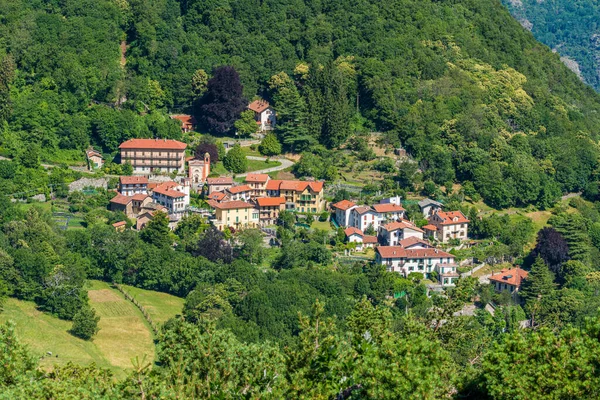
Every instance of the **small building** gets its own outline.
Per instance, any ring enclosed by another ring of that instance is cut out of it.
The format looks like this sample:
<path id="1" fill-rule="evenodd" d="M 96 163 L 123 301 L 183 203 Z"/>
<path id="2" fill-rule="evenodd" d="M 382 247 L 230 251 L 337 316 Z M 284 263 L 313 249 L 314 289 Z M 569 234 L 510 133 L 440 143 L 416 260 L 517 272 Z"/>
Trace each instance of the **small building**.
<path id="1" fill-rule="evenodd" d="M 381 204 L 376 204 L 372 207 L 379 215 L 379 220 L 384 221 L 396 221 L 403 218 L 405 215 L 405 210 L 402 206 L 395 203 L 379 203 Z"/>
<path id="2" fill-rule="evenodd" d="M 104 161 L 101 153 L 92 148 L 91 148 L 86 151 L 86 156 L 88 167 L 90 171 L 103 168 L 104 162 Z"/>
<path id="3" fill-rule="evenodd" d="M 208 201 L 209 205 L 215 210 L 215 218 L 210 220 L 217 229 L 222 230 L 228 227 L 232 227 L 238 230 L 242 228 L 255 228 L 259 226 L 259 210 L 255 208 L 252 204 L 242 201 L 224 201 L 219 203 L 212 201 Z"/>
<path id="4" fill-rule="evenodd" d="M 418 238 L 417 236 L 410 236 L 409 238 L 403 239 L 398 242 L 398 246 L 400 246 L 406 249 L 417 249 L 434 248 L 434 246 L 426 240 Z"/>
<path id="5" fill-rule="evenodd" d="M 443 204 L 441 203 L 428 198 L 427 198 L 418 202 L 418 204 L 424 217 L 424 218 L 428 218 L 434 214 L 434 213 L 442 210 Z"/>
<path id="6" fill-rule="evenodd" d="M 238 186 L 233 186 L 225 190 L 225 194 L 226 193 L 230 200 L 236 200 L 249 201 L 252 196 L 254 189 L 247 185 L 240 185 Z"/>
<path id="7" fill-rule="evenodd" d="M 345 227 L 349 225 L 350 214 L 352 209 L 357 206 L 355 203 L 348 200 L 343 200 L 338 202 L 331 205 L 331 209 L 334 214 L 334 218 L 338 225 L 342 227 Z"/>
<path id="8" fill-rule="evenodd" d="M 152 192 L 152 197 L 153 201 L 165 207 L 168 211 L 169 215 L 173 215 L 176 217 L 182 216 L 185 212 L 190 203 L 189 190 L 189 186 L 182 185 L 171 181 L 162 183 L 154 188 Z"/>
<path id="9" fill-rule="evenodd" d="M 418 239 L 423 239 L 423 231 L 409 221 L 405 220 L 402 220 L 397 222 L 393 222 L 380 226 L 378 230 L 378 236 L 382 245 L 391 246 L 397 246 L 402 240 L 414 237 Z"/>
<path id="10" fill-rule="evenodd" d="M 120 221 L 118 222 L 112 224 L 112 225 L 118 233 L 119 232 L 123 232 L 126 228 L 127 221 Z"/>
<path id="11" fill-rule="evenodd" d="M 528 276 L 528 272 L 518 267 L 511 269 L 504 269 L 500 271 L 500 272 L 489 277 L 489 281 L 494 287 L 497 292 L 507 291 L 512 294 L 518 292 L 520 288 L 522 283 Z"/>
<path id="12" fill-rule="evenodd" d="M 245 183 L 253 189 L 252 197 L 262 197 L 266 196 L 266 185 L 270 178 L 268 174 L 249 173 L 245 179 Z"/>
<path id="13" fill-rule="evenodd" d="M 247 108 L 255 113 L 255 120 L 258 126 L 258 130 L 262 132 L 267 131 L 273 130 L 276 124 L 276 114 L 274 110 L 267 101 L 263 100 L 255 100 L 249 104 Z"/>
<path id="14" fill-rule="evenodd" d="M 256 199 L 256 203 L 259 211 L 259 217 L 260 225 L 264 227 L 264 226 L 275 225 L 281 211 L 285 210 L 285 198 L 281 197 L 260 197 Z"/>
<path id="15" fill-rule="evenodd" d="M 379 214 L 375 210 L 368 206 L 358 206 L 351 209 L 350 214 L 349 223 L 348 225 L 359 229 L 364 232 L 370 226 L 376 231 L 378 230 L 381 219 Z"/>
<path id="16" fill-rule="evenodd" d="M 207 151 L 204 156 L 204 160 L 194 159 L 188 161 L 188 176 L 194 188 L 201 187 L 203 186 L 210 173 L 210 155 Z"/>
<path id="17" fill-rule="evenodd" d="M 218 202 L 229 200 L 226 194 L 222 192 L 214 192 L 207 196 L 207 200 L 210 200 Z"/>
<path id="18" fill-rule="evenodd" d="M 119 176 L 119 191 L 122 195 L 127 196 L 132 196 L 136 194 L 148 194 L 148 178 L 143 176 Z"/>
<path id="19" fill-rule="evenodd" d="M 323 211 L 325 204 L 323 197 L 324 182 L 320 181 L 304 181 L 282 180 L 270 180 L 266 184 L 267 197 L 284 197 L 286 200 L 286 210 L 304 213 L 319 213 Z"/>
<path id="20" fill-rule="evenodd" d="M 344 230 L 347 243 L 356 243 L 356 250 L 361 251 L 368 247 L 373 248 L 377 243 L 377 237 L 373 235 L 366 235 L 360 230 L 354 227 L 349 227 Z"/>
<path id="21" fill-rule="evenodd" d="M 206 182 L 208 189 L 208 195 L 216 191 L 220 192 L 224 192 L 233 186 L 234 182 L 232 177 L 217 177 L 215 178 L 207 178 Z"/>
<path id="22" fill-rule="evenodd" d="M 428 224 L 422 227 L 422 228 L 424 232 L 424 236 L 427 238 L 430 238 L 435 240 L 437 236 L 437 228 L 436 226 L 431 224 Z"/>
<path id="23" fill-rule="evenodd" d="M 468 237 L 468 227 L 469 221 L 461 211 L 451 211 L 447 212 L 437 211 L 429 218 L 429 224 L 434 225 L 437 229 L 435 234 L 435 238 L 442 243 L 446 243 L 452 239 L 466 240 Z"/>
<path id="24" fill-rule="evenodd" d="M 119 146 L 121 159 L 121 164 L 130 163 L 133 167 L 135 173 L 170 173 L 174 172 L 182 174 L 185 172 L 185 151 L 188 145 L 179 141 L 168 139 L 130 139 L 123 143 Z"/>
<path id="25" fill-rule="evenodd" d="M 196 121 L 194 116 L 185 114 L 174 114 L 176 115 L 171 115 L 170 118 L 175 119 L 181 121 L 181 128 L 183 133 L 185 133 L 190 132 L 194 130 L 196 125 Z"/>

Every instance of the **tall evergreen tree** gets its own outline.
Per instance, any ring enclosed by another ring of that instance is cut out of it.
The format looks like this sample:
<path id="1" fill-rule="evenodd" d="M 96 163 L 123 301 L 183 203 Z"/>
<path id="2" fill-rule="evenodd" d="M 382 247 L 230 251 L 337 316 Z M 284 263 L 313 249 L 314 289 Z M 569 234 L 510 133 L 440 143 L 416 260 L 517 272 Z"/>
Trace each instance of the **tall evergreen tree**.
<path id="1" fill-rule="evenodd" d="M 247 105 L 247 101 L 243 96 L 243 88 L 238 74 L 234 67 L 230 66 L 223 66 L 215 69 L 213 76 L 207 83 L 206 91 L 196 104 L 195 109 L 196 117 L 209 132 L 217 134 L 226 134 L 233 130 L 235 121 L 239 119 L 240 115 Z"/>
<path id="2" fill-rule="evenodd" d="M 14 77 L 15 65 L 14 61 L 11 55 L 6 55 L 0 59 L 0 122 L 7 120 L 11 113 L 10 94 L 10 90 L 9 85 Z"/>
<path id="3" fill-rule="evenodd" d="M 350 109 L 347 92 L 347 83 L 340 71 L 331 63 L 324 69 L 325 79 L 325 84 L 323 88 L 323 98 L 324 102 L 323 113 L 323 122 L 321 135 L 322 143 L 331 148 L 336 147 L 342 143 L 348 136 L 350 131 Z"/>

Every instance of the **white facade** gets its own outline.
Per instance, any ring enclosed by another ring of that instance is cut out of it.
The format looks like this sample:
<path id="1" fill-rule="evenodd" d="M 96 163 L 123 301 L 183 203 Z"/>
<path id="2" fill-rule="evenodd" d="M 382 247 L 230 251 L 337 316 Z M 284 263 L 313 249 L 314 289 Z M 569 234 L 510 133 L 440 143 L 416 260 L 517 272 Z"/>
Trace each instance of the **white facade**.
<path id="1" fill-rule="evenodd" d="M 382 246 L 377 249 L 376 256 L 376 262 L 385 266 L 388 272 L 396 272 L 406 276 L 414 272 L 423 274 L 424 278 L 429 278 L 432 272 L 437 272 L 439 278 L 442 285 L 454 285 L 459 276 L 456 270 L 457 266 L 453 255 L 441 251 L 437 249 L 406 249 L 396 246 Z"/>
<path id="2" fill-rule="evenodd" d="M 377 231 L 381 222 L 383 222 L 381 215 L 374 210 L 365 211 L 363 207 L 355 207 L 350 210 L 349 221 L 348 226 L 354 227 L 364 232 L 371 224 L 375 231 Z"/>
<path id="3" fill-rule="evenodd" d="M 124 195 L 125 196 L 132 196 L 136 194 L 147 194 L 147 184 L 137 183 L 133 184 L 121 184 L 120 187 L 120 193 Z"/>
<path id="4" fill-rule="evenodd" d="M 415 237 L 419 239 L 423 239 L 423 232 L 417 229 L 406 226 L 406 227 L 396 229 L 388 230 L 381 226 L 379 229 L 379 235 L 388 246 L 394 246 L 398 245 L 400 241 L 411 237 Z"/>
<path id="5" fill-rule="evenodd" d="M 276 116 L 274 108 L 269 107 L 260 113 L 259 116 L 258 122 L 260 122 L 260 128 L 259 126 L 260 131 L 268 131 L 273 130 L 276 124 Z"/>

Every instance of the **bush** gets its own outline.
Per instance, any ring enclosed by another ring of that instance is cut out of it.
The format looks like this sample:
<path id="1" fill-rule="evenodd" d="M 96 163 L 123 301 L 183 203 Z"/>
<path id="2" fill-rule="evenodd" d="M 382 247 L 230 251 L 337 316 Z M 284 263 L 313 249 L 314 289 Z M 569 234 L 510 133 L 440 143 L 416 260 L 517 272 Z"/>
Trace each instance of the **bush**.
<path id="1" fill-rule="evenodd" d="M 265 156 L 273 156 L 281 154 L 282 148 L 281 144 L 273 132 L 267 135 L 266 135 L 260 144 L 258 148 L 260 153 Z"/>
<path id="2" fill-rule="evenodd" d="M 324 211 L 320 214 L 319 219 L 320 222 L 326 222 L 329 217 L 329 212 L 325 211 Z"/>
<path id="3" fill-rule="evenodd" d="M 239 144 L 236 144 L 225 156 L 223 163 L 224 167 L 229 171 L 235 173 L 242 173 L 246 172 L 247 168 L 247 160 Z"/>
<path id="4" fill-rule="evenodd" d="M 97 316 L 94 309 L 88 306 L 83 306 L 75 315 L 73 319 L 73 324 L 70 332 L 75 336 L 85 340 L 89 340 L 99 331 L 98 324 L 101 317 Z"/>

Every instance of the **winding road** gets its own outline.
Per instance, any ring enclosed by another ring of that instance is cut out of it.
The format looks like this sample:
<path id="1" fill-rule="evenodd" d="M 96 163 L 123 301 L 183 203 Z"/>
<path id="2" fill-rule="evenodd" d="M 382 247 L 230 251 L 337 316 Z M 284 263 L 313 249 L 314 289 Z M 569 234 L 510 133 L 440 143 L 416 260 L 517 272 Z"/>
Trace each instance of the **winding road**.
<path id="1" fill-rule="evenodd" d="M 249 173 L 256 174 L 262 174 L 279 171 L 283 170 L 292 166 L 296 163 L 285 158 L 269 158 L 269 160 L 274 161 L 280 162 L 281 165 L 260 170 L 258 170 L 241 174 L 236 174 L 236 177 L 246 177 Z M 266 161 L 268 157 L 249 156 L 245 156 L 249 160 L 262 161 Z"/>

